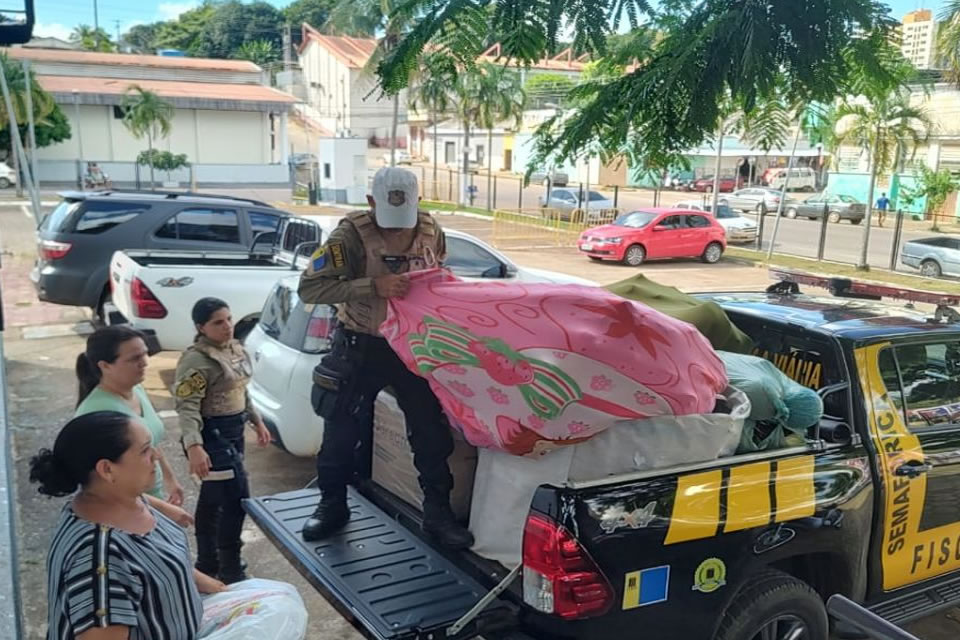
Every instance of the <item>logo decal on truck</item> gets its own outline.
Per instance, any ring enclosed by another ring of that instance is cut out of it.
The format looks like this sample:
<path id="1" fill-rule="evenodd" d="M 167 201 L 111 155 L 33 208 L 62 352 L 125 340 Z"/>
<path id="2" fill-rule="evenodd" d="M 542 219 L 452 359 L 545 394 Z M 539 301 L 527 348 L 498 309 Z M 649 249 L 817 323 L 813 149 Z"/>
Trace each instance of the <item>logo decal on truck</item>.
<path id="1" fill-rule="evenodd" d="M 670 566 L 666 565 L 637 571 L 630 572 L 625 575 L 624 590 L 622 609 L 627 610 L 659 603 L 667 601 L 669 588 Z"/>
<path id="2" fill-rule="evenodd" d="M 717 590 L 726 584 L 726 567 L 724 562 L 718 558 L 708 558 L 701 563 L 697 568 L 694 575 L 694 581 L 693 590 L 703 593 L 711 593 Z"/>

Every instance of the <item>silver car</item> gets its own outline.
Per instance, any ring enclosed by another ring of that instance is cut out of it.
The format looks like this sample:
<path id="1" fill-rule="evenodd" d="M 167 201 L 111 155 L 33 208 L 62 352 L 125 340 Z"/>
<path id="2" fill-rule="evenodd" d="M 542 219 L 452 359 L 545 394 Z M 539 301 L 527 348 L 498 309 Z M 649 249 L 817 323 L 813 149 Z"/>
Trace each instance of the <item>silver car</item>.
<path id="1" fill-rule="evenodd" d="M 553 170 L 549 175 L 551 186 L 567 186 L 569 179 L 568 173 L 558 170 Z M 547 187 L 548 181 L 548 174 L 542 170 L 532 172 L 530 178 L 530 184 L 541 184 Z"/>
<path id="2" fill-rule="evenodd" d="M 569 188 L 555 188 L 550 191 L 550 199 L 546 201 L 544 195 L 537 198 L 540 206 L 558 210 L 561 219 L 570 219 L 573 211 L 580 209 L 587 210 L 589 214 L 587 218 L 597 218 L 602 212 L 614 209 L 614 202 L 599 192 L 595 191 L 584 192 L 581 194 L 579 189 Z M 582 203 L 580 199 L 582 194 Z"/>
<path id="3" fill-rule="evenodd" d="M 760 212 L 761 202 L 765 205 L 767 212 L 772 212 L 776 211 L 780 203 L 781 193 L 779 190 L 760 187 L 752 187 L 737 190 L 722 197 L 732 209 L 748 212 Z M 792 200 L 788 197 L 785 204 Z"/>
<path id="4" fill-rule="evenodd" d="M 922 275 L 935 278 L 943 276 L 960 276 L 960 238 L 948 236 L 938 236 L 905 242 L 901 250 L 901 260 L 902 264 L 919 269 Z"/>

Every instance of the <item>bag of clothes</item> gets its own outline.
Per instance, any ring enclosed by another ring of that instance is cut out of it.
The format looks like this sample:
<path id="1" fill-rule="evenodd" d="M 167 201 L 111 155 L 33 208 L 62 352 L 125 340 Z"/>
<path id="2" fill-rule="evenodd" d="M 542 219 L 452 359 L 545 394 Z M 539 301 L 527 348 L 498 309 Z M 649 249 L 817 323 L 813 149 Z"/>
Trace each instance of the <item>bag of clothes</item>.
<path id="1" fill-rule="evenodd" d="M 724 363 L 731 385 L 743 392 L 750 399 L 751 409 L 748 419 L 745 421 L 738 453 L 781 448 L 803 443 L 805 432 L 820 421 L 824 410 L 822 400 L 816 392 L 792 380 L 768 360 L 753 356 L 720 351 L 718 355 Z"/>
<path id="2" fill-rule="evenodd" d="M 410 370 L 427 379 L 452 421 L 461 428 L 470 444 L 524 456 L 537 456 L 561 446 L 583 442 L 618 422 L 666 416 L 712 413 L 718 395 L 728 386 L 724 366 L 707 340 L 694 326 L 670 317 L 638 302 L 631 301 L 594 286 L 462 281 L 443 269 L 411 273 L 411 289 L 405 297 L 389 299 L 387 319 L 379 329 Z"/>

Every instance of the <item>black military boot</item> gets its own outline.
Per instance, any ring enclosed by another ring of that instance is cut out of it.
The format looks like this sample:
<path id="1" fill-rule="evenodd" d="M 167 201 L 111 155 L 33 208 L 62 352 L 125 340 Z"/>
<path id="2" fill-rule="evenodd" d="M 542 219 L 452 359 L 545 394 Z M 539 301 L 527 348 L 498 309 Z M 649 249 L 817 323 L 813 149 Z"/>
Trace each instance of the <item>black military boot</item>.
<path id="1" fill-rule="evenodd" d="M 421 526 L 423 531 L 434 538 L 440 545 L 449 549 L 458 550 L 470 548 L 474 543 L 474 538 L 470 531 L 456 522 L 454 515 L 450 506 L 448 494 L 441 496 L 430 495 L 428 491 L 428 495 L 424 501 L 424 519 Z"/>
<path id="2" fill-rule="evenodd" d="M 245 571 L 246 565 L 241 558 L 241 551 L 242 543 L 234 546 L 219 548 L 219 554 L 220 566 L 219 579 L 227 585 L 246 580 L 249 578 Z"/>
<path id="3" fill-rule="evenodd" d="M 305 523 L 302 531 L 303 539 L 309 542 L 320 540 L 343 528 L 349 520 L 350 514 L 346 499 L 346 493 L 345 489 L 323 490 L 320 502 L 312 515 Z"/>

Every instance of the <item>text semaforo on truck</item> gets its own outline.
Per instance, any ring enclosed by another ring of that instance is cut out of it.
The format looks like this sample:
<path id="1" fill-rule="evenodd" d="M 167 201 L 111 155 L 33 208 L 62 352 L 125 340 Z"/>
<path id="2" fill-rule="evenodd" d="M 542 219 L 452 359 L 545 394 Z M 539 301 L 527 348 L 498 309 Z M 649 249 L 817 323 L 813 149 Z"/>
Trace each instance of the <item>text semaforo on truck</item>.
<path id="1" fill-rule="evenodd" d="M 522 564 L 512 571 L 470 553 L 446 554 L 416 535 L 419 512 L 369 480 L 351 491 L 352 521 L 343 534 L 318 543 L 305 543 L 297 533 L 316 502 L 316 490 L 302 490 L 251 500 L 246 506 L 256 522 L 306 578 L 368 637 L 437 640 L 454 637 L 567 639 L 652 638 L 666 640 L 827 639 L 828 623 L 824 600 L 838 593 L 899 624 L 960 602 L 960 317 L 953 309 L 960 297 L 780 271 L 780 282 L 764 293 L 709 294 L 755 342 L 758 354 L 772 361 L 791 378 L 820 392 L 826 416 L 795 446 L 693 464 L 537 488 L 524 529 Z M 931 307 L 930 314 L 877 302 L 883 296 Z M 834 297 L 803 295 L 799 284 L 829 288 Z"/>

